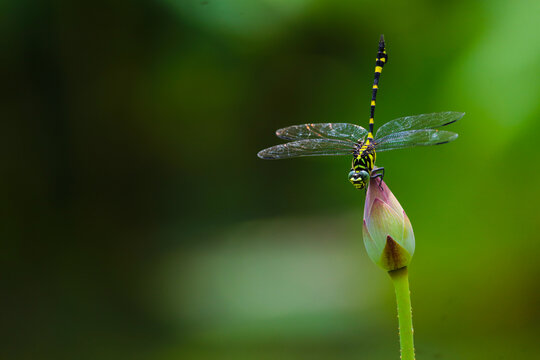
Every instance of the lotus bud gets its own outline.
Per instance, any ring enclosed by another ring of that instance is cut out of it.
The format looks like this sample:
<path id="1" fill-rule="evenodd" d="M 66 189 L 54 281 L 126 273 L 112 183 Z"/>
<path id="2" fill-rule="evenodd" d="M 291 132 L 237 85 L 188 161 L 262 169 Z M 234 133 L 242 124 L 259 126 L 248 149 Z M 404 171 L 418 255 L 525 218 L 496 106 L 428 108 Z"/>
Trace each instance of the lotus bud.
<path id="1" fill-rule="evenodd" d="M 384 269 L 388 271 L 396 270 L 407 266 L 410 262 L 414 253 L 415 245 L 414 235 L 411 223 L 402 207 L 385 183 L 378 178 L 374 178 L 370 180 L 367 192 L 364 211 L 363 224 L 363 237 L 365 246 L 368 254 L 372 261 Z"/>

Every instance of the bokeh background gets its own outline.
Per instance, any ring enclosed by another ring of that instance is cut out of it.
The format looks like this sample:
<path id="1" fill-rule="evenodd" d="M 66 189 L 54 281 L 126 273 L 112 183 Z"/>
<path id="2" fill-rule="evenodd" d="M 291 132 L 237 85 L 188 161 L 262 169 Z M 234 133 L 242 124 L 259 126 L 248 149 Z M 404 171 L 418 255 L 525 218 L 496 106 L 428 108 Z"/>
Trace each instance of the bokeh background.
<path id="1" fill-rule="evenodd" d="M 15 359 L 397 359 L 399 354 L 394 296 L 388 276 L 367 259 L 360 234 L 364 195 L 347 182 L 350 158 L 308 158 L 274 162 L 257 159 L 256 151 L 278 143 L 273 130 L 289 125 L 310 122 L 351 122 L 367 125 L 374 63 L 379 35 L 385 33 L 389 58 L 381 79 L 376 124 L 405 115 L 452 110 L 466 112 L 466 116 L 452 127 L 461 137 L 450 145 L 382 153 L 377 162 L 387 168 L 385 179 L 406 210 L 414 226 L 417 248 L 410 271 L 417 354 L 418 359 L 538 359 L 540 328 L 540 214 L 540 153 L 538 146 L 540 127 L 540 2 L 535 0 L 452 1 L 416 0 L 406 2 L 298 0 L 175 0 L 90 2 L 17 0 L 0 2 L 3 76 L 2 117 L 1 235 L 0 358 Z"/>

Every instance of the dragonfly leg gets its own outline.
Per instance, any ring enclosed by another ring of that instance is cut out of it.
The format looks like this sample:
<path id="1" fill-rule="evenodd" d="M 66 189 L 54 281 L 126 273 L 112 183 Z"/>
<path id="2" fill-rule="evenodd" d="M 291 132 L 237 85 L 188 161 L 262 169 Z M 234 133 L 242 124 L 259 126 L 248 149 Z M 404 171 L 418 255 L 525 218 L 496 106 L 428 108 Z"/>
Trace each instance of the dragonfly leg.
<path id="1" fill-rule="evenodd" d="M 380 172 L 379 171 L 383 173 L 381 174 L 377 174 L 375 175 L 380 175 L 384 176 L 385 170 L 385 168 L 383 167 L 378 167 L 372 170 L 372 174 L 376 172 Z"/>
<path id="2" fill-rule="evenodd" d="M 372 173 L 371 178 L 378 178 L 380 179 L 379 183 L 379 187 L 381 188 L 382 191 L 382 182 L 384 177 L 385 171 L 384 167 L 380 167 L 372 170 Z M 383 173 L 378 173 L 381 172 Z"/>

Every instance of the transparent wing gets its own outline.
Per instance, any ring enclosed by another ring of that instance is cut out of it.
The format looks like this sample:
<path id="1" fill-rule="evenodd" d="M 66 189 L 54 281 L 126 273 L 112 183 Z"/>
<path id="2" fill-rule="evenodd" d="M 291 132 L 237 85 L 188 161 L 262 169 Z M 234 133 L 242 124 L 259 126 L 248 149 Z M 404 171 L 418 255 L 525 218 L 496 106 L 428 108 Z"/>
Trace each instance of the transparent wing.
<path id="1" fill-rule="evenodd" d="M 300 140 L 274 146 L 263 150 L 258 153 L 258 157 L 265 159 L 280 159 L 305 156 L 345 155 L 352 155 L 354 144 L 345 141 L 329 139 L 309 139 L 307 140 Z"/>
<path id="2" fill-rule="evenodd" d="M 391 121 L 381 126 L 376 133 L 375 139 L 380 139 L 390 134 L 410 130 L 433 129 L 453 123 L 462 118 L 466 114 L 459 112 L 439 112 L 441 113 L 424 114 L 399 118 Z"/>
<path id="3" fill-rule="evenodd" d="M 433 129 L 425 129 L 423 130 L 412 130 L 390 134 L 382 138 L 375 141 L 376 150 L 377 152 L 421 146 L 426 146 L 443 144 L 455 140 L 458 136 L 458 134 L 451 132 Z"/>
<path id="4" fill-rule="evenodd" d="M 367 130 L 360 126 L 346 123 L 319 123 L 317 124 L 307 124 L 290 126 L 276 131 L 276 135 L 281 138 L 287 140 L 311 139 L 324 138 L 333 139 L 346 141 L 354 143 L 364 138 L 367 134 Z"/>

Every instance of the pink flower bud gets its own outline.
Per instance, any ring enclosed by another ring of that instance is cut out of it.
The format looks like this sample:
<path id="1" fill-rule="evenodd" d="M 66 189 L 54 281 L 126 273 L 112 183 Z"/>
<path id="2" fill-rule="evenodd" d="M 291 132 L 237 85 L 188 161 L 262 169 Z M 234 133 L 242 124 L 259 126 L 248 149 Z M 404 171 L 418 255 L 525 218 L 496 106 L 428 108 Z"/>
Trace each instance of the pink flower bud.
<path id="1" fill-rule="evenodd" d="M 387 271 L 395 270 L 407 266 L 410 262 L 414 252 L 415 242 L 412 226 L 402 207 L 384 182 L 379 185 L 380 179 L 371 179 L 367 192 L 364 211 L 363 226 L 363 237 L 365 246 L 368 254 L 372 261 Z"/>

